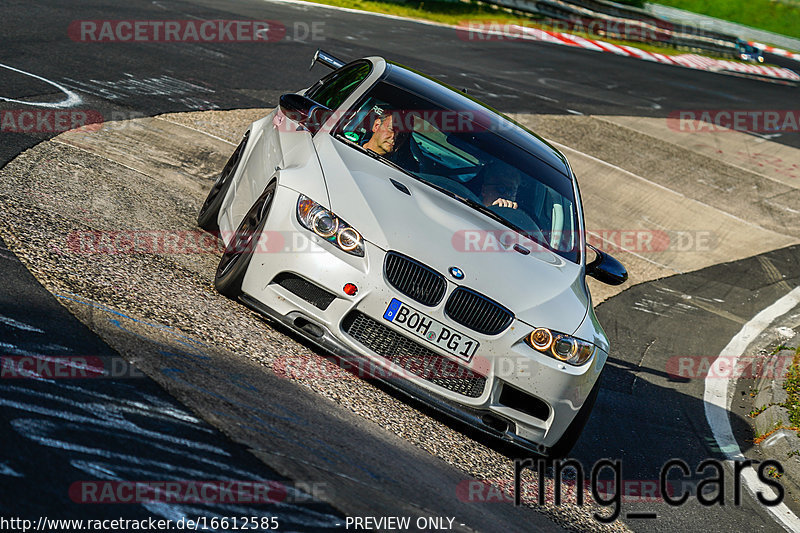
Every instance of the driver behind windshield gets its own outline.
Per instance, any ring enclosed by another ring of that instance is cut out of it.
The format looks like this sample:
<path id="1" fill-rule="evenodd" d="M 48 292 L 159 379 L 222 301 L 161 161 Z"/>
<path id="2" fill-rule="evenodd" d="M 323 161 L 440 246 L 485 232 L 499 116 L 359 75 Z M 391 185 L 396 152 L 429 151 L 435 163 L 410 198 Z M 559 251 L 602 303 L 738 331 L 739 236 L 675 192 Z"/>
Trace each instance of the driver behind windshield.
<path id="1" fill-rule="evenodd" d="M 391 114 L 376 106 L 373 110 L 377 116 L 374 120 L 371 129 L 373 134 L 363 146 L 381 156 L 385 156 L 393 152 L 395 145 L 396 129 L 393 125 L 393 118 Z"/>

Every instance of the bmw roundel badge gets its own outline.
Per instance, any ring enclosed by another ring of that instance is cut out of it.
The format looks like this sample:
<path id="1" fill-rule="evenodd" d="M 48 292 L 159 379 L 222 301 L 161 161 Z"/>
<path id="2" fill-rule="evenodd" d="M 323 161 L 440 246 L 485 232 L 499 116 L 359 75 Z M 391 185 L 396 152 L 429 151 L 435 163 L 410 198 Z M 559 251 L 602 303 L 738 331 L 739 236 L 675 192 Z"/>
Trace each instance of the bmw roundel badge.
<path id="1" fill-rule="evenodd" d="M 460 280 L 464 278 L 464 273 L 460 268 L 456 267 L 449 267 L 449 272 L 455 279 Z"/>

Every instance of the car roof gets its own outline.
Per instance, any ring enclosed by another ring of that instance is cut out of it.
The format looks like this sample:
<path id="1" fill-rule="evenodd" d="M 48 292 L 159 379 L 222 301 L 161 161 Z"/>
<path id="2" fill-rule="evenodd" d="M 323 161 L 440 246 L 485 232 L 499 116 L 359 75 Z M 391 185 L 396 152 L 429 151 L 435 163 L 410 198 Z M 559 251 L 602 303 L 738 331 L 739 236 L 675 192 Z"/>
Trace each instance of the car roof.
<path id="1" fill-rule="evenodd" d="M 491 122 L 484 126 L 535 156 L 571 180 L 571 173 L 565 157 L 543 139 L 523 126 L 483 103 L 437 80 L 403 65 L 387 60 L 387 67 L 382 79 L 392 84 L 441 105 L 447 109 L 462 111 Z"/>

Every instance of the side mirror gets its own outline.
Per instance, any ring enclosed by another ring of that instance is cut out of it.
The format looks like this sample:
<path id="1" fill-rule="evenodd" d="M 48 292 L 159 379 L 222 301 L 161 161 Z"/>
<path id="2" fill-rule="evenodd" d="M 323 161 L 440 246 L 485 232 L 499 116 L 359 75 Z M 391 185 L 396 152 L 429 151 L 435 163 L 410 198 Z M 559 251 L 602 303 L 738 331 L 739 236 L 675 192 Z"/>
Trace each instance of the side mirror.
<path id="1" fill-rule="evenodd" d="M 307 129 L 313 134 L 317 132 L 325 121 L 330 117 L 331 111 L 330 109 L 304 96 L 293 93 L 288 93 L 280 96 L 279 106 L 284 115 L 289 119 L 299 123 Z"/>
<path id="2" fill-rule="evenodd" d="M 598 255 L 592 262 L 587 264 L 586 269 L 586 274 L 608 285 L 620 285 L 627 281 L 628 275 L 626 268 L 620 262 L 610 255 L 603 252 L 591 245 L 586 246 L 590 248 Z"/>

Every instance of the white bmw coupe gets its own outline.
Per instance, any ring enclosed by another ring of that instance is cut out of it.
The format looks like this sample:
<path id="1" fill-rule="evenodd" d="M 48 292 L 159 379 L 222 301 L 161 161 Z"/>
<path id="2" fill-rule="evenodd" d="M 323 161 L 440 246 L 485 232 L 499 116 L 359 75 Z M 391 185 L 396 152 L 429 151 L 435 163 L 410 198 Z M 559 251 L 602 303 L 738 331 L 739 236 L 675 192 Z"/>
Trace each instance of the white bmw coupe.
<path id="1" fill-rule="evenodd" d="M 609 343 L 595 316 L 584 276 L 589 275 L 612 285 L 627 281 L 626 269 L 608 254 L 590 247 L 593 260 L 589 263 L 578 183 L 565 157 L 535 134 L 471 97 L 422 74 L 376 56 L 347 63 L 319 50 L 313 60 L 334 70 L 307 90 L 281 96 L 279 108 L 252 124 L 209 193 L 197 220 L 202 229 L 218 231 L 226 246 L 215 277 L 216 289 L 298 332 L 343 361 L 480 430 L 547 457 L 562 457 L 569 452 L 585 425 L 598 393 L 598 380 L 609 353 Z"/>

